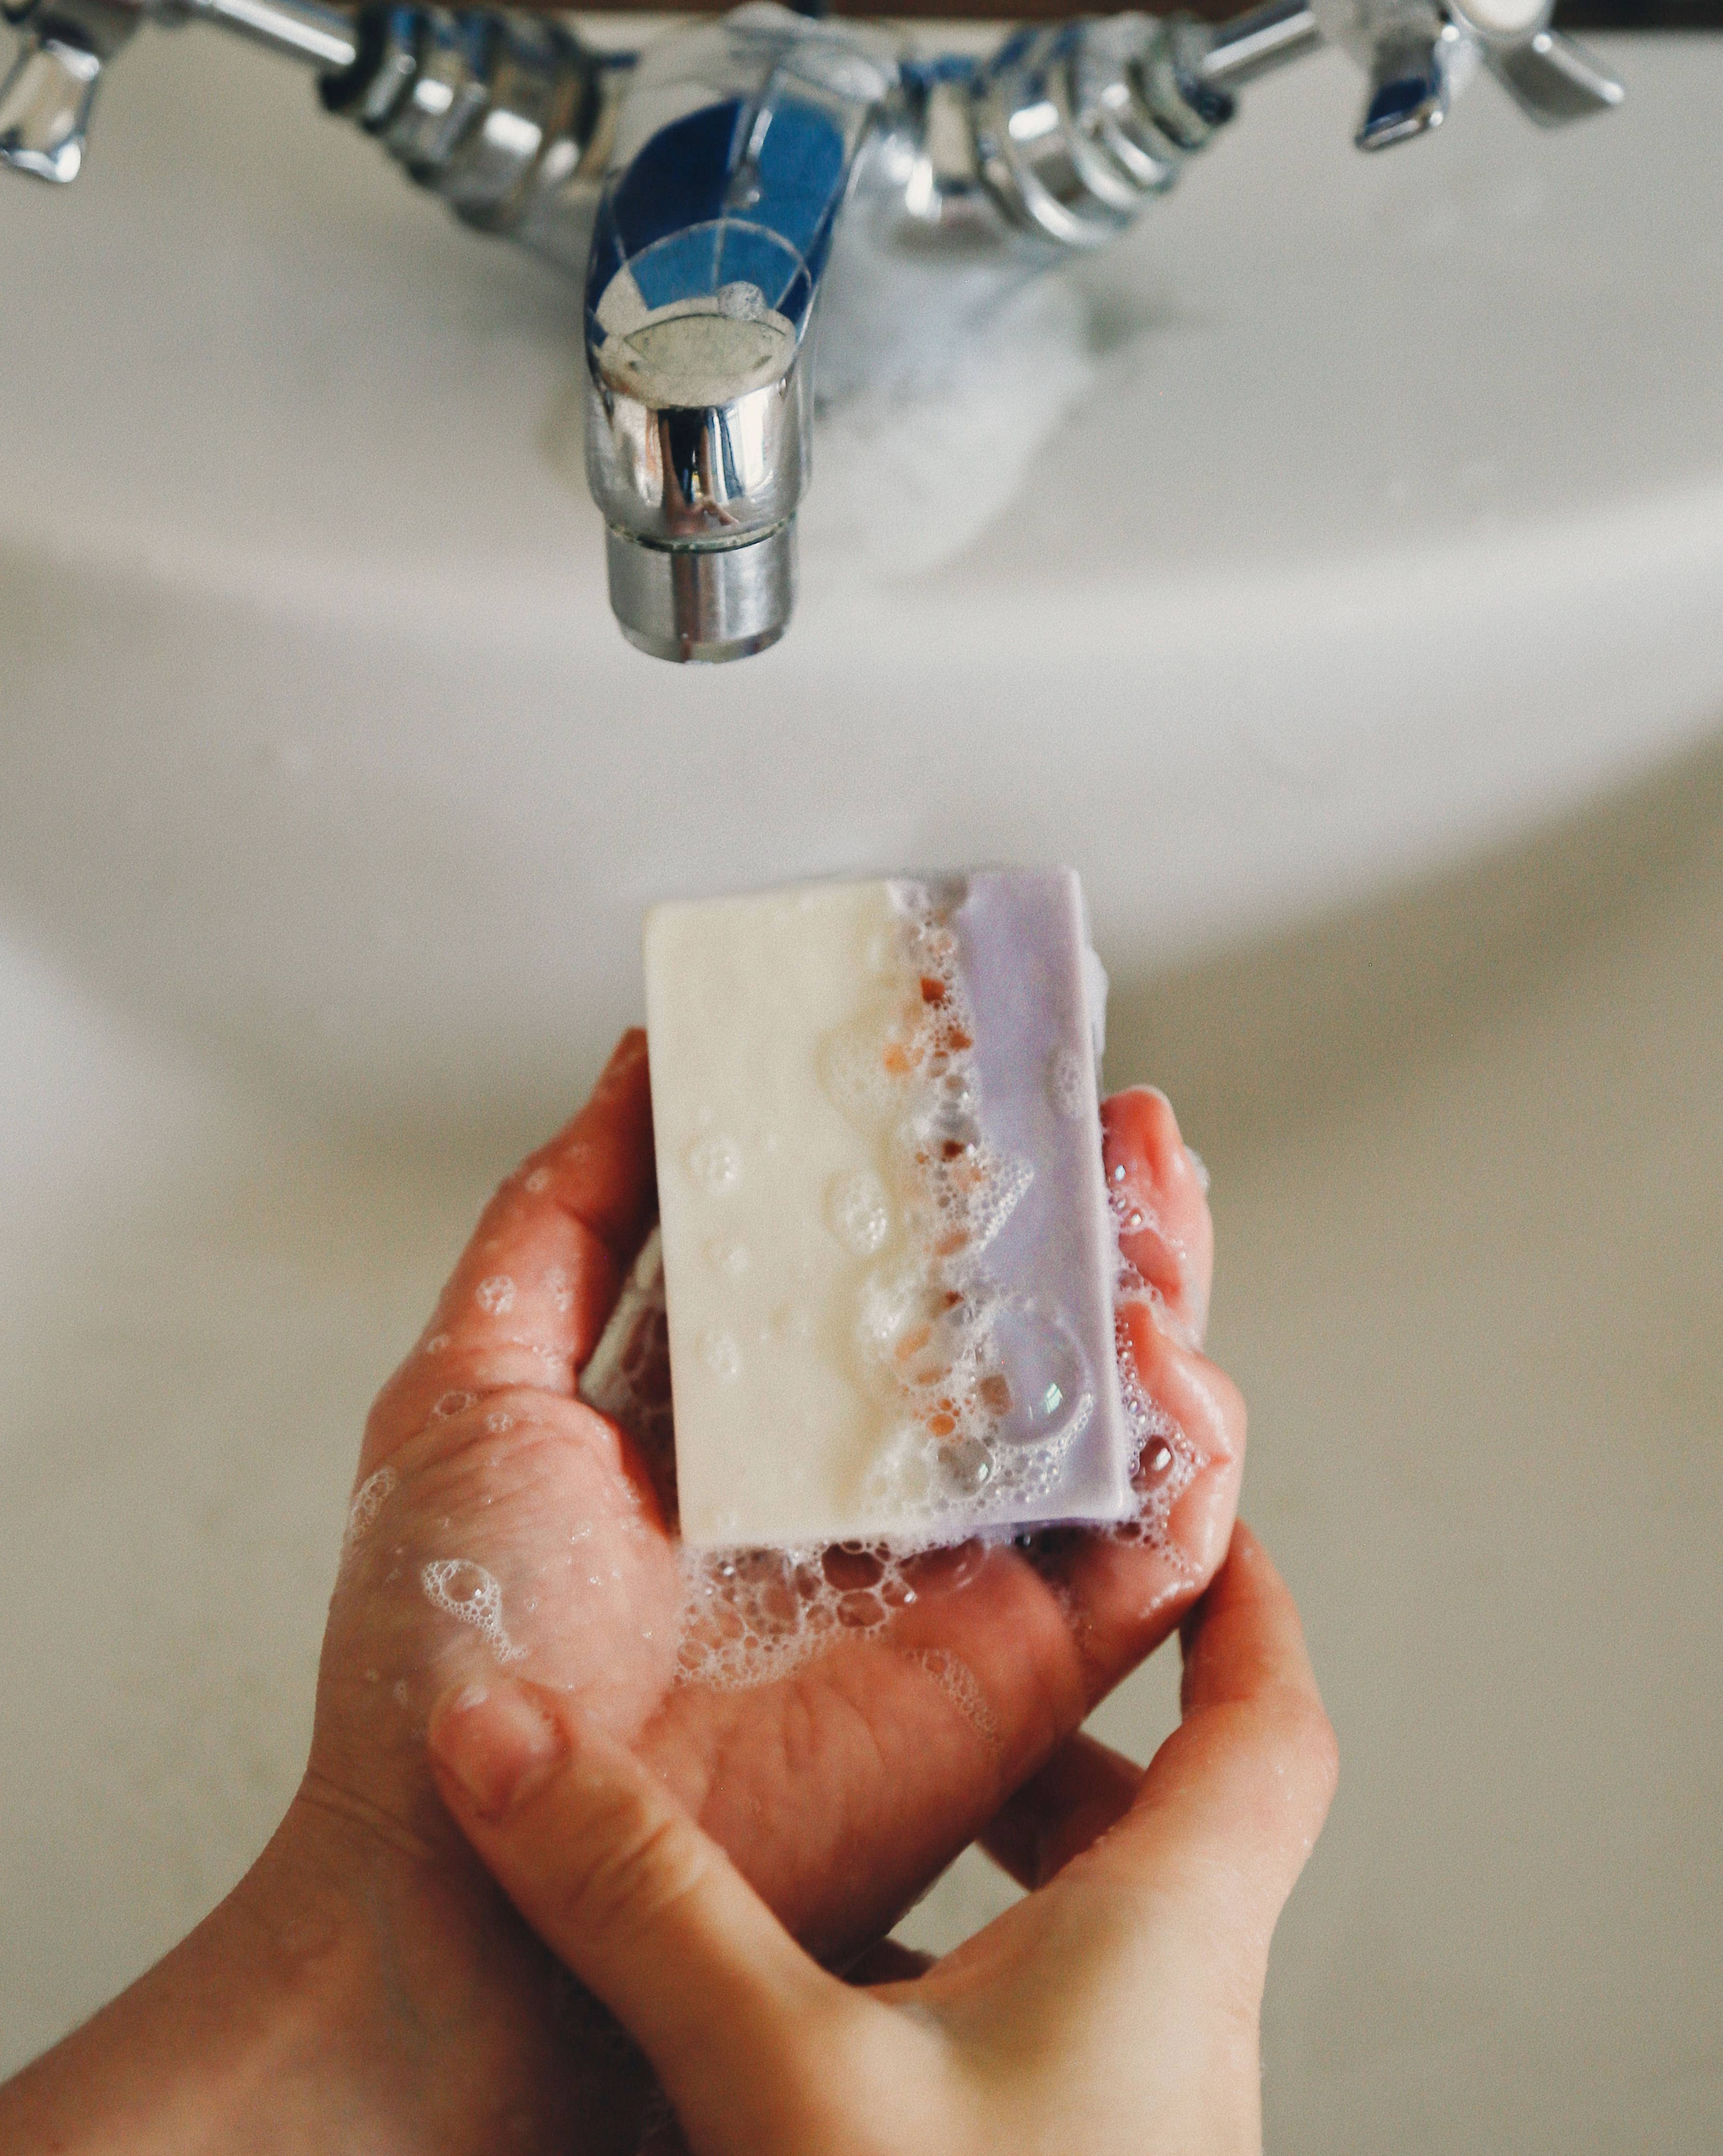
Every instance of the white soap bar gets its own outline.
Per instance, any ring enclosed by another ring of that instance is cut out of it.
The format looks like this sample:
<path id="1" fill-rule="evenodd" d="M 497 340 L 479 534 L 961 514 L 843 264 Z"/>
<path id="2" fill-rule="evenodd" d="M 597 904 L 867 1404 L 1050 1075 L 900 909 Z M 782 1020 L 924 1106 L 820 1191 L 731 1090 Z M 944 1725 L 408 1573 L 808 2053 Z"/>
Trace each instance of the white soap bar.
<path id="1" fill-rule="evenodd" d="M 832 884 L 654 909 L 645 925 L 646 992 L 681 1532 L 693 1547 L 782 1546 L 950 1535 L 977 1527 L 1121 1518 L 1131 1511 L 1130 1435 L 1115 1365 L 1112 1302 L 1118 1260 L 1102 1167 L 1094 1044 L 1105 980 L 1088 949 L 1077 878 L 1066 870 L 992 870 L 961 879 Z"/>

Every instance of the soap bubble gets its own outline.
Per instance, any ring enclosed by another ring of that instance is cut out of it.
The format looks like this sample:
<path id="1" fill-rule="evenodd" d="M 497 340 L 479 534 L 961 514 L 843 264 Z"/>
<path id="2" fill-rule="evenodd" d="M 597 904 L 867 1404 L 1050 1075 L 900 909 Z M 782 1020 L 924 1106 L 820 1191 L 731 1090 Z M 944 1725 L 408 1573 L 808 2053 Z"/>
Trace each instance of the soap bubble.
<path id="1" fill-rule="evenodd" d="M 885 1187 L 877 1175 L 865 1169 L 842 1173 L 833 1179 L 827 1194 L 826 1214 L 828 1225 L 841 1244 L 856 1255 L 869 1256 L 881 1248 L 890 1231 L 890 1219 Z"/>
<path id="2" fill-rule="evenodd" d="M 1048 1095 L 1057 1113 L 1068 1120 L 1080 1121 L 1093 1107 L 1093 1096 L 1080 1061 L 1074 1051 L 1063 1045 L 1052 1051 L 1048 1070 Z"/>
<path id="3" fill-rule="evenodd" d="M 375 1471 L 356 1490 L 351 1504 L 343 1537 L 343 1555 L 360 1542 L 374 1524 L 385 1502 L 398 1485 L 399 1476 L 394 1466 L 387 1465 Z"/>
<path id="4" fill-rule="evenodd" d="M 506 1665 L 523 1658 L 526 1650 L 511 1642 L 503 1625 L 501 1590 L 495 1577 L 478 1563 L 465 1558 L 437 1559 L 423 1566 L 420 1577 L 423 1591 L 434 1606 L 476 1630 L 487 1641 L 499 1663 Z"/>
<path id="5" fill-rule="evenodd" d="M 1010 1397 L 997 1414 L 992 1434 L 1001 1446 L 1023 1448 L 1052 1443 L 1068 1445 L 1090 1422 L 1095 1405 L 1090 1372 L 1081 1350 L 1062 1321 L 1033 1298 L 1002 1304 L 992 1317 L 993 1342 L 1003 1368 L 1008 1372 Z"/>
<path id="6" fill-rule="evenodd" d="M 685 1158 L 690 1178 L 700 1189 L 710 1196 L 723 1195 L 738 1186 L 743 1172 L 741 1150 L 732 1139 L 720 1133 L 710 1132 L 700 1137 L 688 1149 Z"/>
<path id="7" fill-rule="evenodd" d="M 702 1363 L 713 1376 L 723 1381 L 733 1381 L 739 1375 L 741 1365 L 739 1350 L 734 1339 L 727 1332 L 714 1328 L 702 1334 L 697 1346 Z"/>

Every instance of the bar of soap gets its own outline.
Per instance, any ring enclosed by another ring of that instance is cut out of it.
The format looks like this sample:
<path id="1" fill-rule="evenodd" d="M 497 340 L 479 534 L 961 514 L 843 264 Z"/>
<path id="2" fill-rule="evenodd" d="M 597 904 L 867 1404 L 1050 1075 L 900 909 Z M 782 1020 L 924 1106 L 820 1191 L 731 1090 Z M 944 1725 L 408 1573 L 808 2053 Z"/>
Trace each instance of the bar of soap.
<path id="1" fill-rule="evenodd" d="M 1106 983 L 1087 942 L 1080 885 L 1069 870 L 995 870 L 956 878 L 830 883 L 653 909 L 644 930 L 647 1008 L 681 1531 L 692 1547 L 800 1547 L 853 1540 L 931 1540 L 987 1527 L 1119 1520 L 1131 1512 L 1131 1434 L 1116 1372 L 1113 1304 L 1119 1257 L 1102 1164 L 1095 1057 Z"/>

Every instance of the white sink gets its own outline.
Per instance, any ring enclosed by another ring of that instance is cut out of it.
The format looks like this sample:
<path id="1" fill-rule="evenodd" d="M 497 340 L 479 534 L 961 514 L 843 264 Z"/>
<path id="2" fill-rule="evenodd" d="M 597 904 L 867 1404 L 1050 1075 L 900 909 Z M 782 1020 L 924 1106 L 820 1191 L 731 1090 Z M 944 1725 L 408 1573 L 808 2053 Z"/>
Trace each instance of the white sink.
<path id="1" fill-rule="evenodd" d="M 631 651 L 608 619 L 599 527 L 577 469 L 577 297 L 543 270 L 455 226 L 274 63 L 196 31 L 141 36 L 114 71 L 85 177 L 64 192 L 0 182 L 0 1566 L 8 1585 L 0 1711 L 0 2071 L 19 2061 L 159 1953 L 241 1870 L 277 1818 L 301 1763 L 317 1638 L 364 1403 L 422 1317 L 488 1182 L 568 1106 L 638 998 L 638 916 L 650 898 L 830 870 L 1014 856 L 1070 860 L 1084 871 L 1125 1021 L 1118 1075 L 1138 1075 L 1153 972 L 1405 878 L 1547 817 L 1715 725 L 1723 704 L 1723 164 L 1715 154 L 1723 40 L 1617 41 L 1626 110 L 1551 138 L 1479 83 L 1436 140 L 1368 161 L 1350 149 L 1358 81 L 1332 58 L 1250 93 L 1243 117 L 1128 243 L 1029 300 L 937 405 L 847 413 L 822 429 L 797 624 L 777 650 L 725 670 L 674 670 Z M 1267 1206 L 1235 1327 L 1257 1352 L 1288 1226 Z M 1272 1454 L 1267 1495 L 1310 1487 L 1314 1462 Z M 1350 1573 L 1332 1630 L 1362 1630 Z"/>
<path id="2" fill-rule="evenodd" d="M 674 670 L 629 650 L 607 614 L 599 526 L 577 472 L 576 295 L 546 270 L 459 228 L 279 64 L 194 29 L 141 34 L 113 72 L 84 177 L 72 189 L 0 188 L 4 477 L 0 489 L 0 914 L 102 996 L 342 1116 L 430 1127 L 562 1101 L 567 1070 L 638 1008 L 636 921 L 649 898 L 859 866 L 1024 855 L 1076 863 L 1124 987 L 1165 963 L 1368 891 L 1537 819 L 1705 728 L 1723 708 L 1723 167 L 1714 154 L 1723 40 L 1616 39 L 1606 50 L 1630 90 L 1624 111 L 1546 136 L 1480 81 L 1436 138 L 1372 159 L 1350 148 L 1360 80 L 1332 54 L 1248 92 L 1243 116 L 1127 241 L 1032 299 L 940 409 L 843 416 L 823 427 L 805 524 L 800 615 L 779 650 L 726 670 Z"/>

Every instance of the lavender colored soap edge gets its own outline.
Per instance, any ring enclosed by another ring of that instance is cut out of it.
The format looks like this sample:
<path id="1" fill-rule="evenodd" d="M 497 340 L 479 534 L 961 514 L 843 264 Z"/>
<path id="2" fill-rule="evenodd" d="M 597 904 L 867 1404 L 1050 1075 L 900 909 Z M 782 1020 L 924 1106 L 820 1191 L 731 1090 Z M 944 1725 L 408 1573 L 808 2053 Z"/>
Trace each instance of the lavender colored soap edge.
<path id="1" fill-rule="evenodd" d="M 1003 1295 L 1063 1325 L 1079 1353 L 1091 1404 L 1087 1422 L 1071 1440 L 1044 1496 L 1015 1502 L 1007 1519 L 1024 1524 L 1117 1521 L 1131 1512 L 1131 1430 L 1120 1390 L 1116 1359 L 1114 1304 L 1118 1264 L 1116 1235 L 1105 1186 L 1095 1060 L 1106 980 L 1090 947 L 1079 880 L 1072 870 L 981 870 L 967 878 L 967 896 L 951 917 L 973 1019 L 982 1125 L 998 1154 L 1033 1163 L 1033 1177 L 987 1251 L 987 1271 Z"/>

